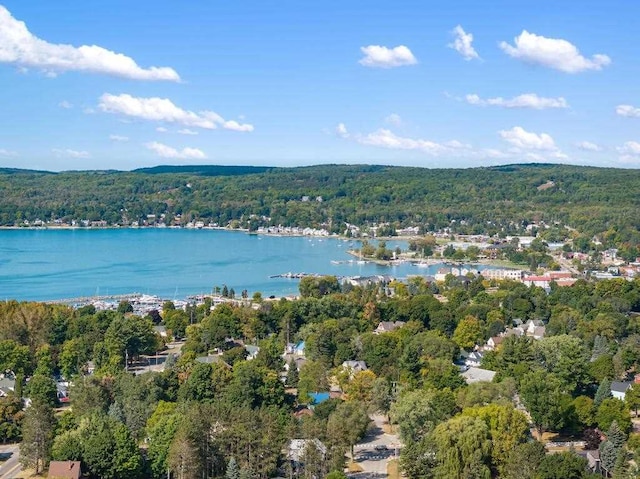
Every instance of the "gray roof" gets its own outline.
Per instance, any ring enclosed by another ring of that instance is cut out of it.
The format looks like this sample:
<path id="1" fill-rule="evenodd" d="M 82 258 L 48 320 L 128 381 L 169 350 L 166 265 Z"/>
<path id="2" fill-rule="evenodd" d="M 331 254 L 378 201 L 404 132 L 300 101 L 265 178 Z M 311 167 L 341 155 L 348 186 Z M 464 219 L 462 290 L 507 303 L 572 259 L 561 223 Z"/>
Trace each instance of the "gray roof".
<path id="1" fill-rule="evenodd" d="M 488 370 L 480 368 L 470 367 L 467 371 L 461 373 L 468 385 L 469 384 L 483 381 L 487 382 L 491 382 L 496 375 L 495 371 Z"/>
<path id="2" fill-rule="evenodd" d="M 626 393 L 626 391 L 630 388 L 632 383 L 628 381 L 623 382 L 619 381 L 612 381 L 611 386 L 611 391 L 613 392 Z"/>

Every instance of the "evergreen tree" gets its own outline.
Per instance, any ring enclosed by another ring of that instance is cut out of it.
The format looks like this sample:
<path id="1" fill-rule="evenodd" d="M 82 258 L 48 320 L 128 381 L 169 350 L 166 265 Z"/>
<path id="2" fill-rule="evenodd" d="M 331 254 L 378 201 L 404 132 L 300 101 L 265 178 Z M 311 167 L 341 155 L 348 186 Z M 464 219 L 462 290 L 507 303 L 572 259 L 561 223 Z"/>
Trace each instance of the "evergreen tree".
<path id="1" fill-rule="evenodd" d="M 53 439 L 53 433 L 55 421 L 52 407 L 45 402 L 35 402 L 27 409 L 22 427 L 22 433 L 23 439 L 20 445 L 20 461 L 23 466 L 35 468 L 36 474 L 40 474 L 44 469 L 49 460 Z"/>
<path id="2" fill-rule="evenodd" d="M 299 379 L 299 374 L 296 363 L 292 360 L 289 364 L 289 367 L 286 380 L 287 386 L 293 388 L 297 388 L 298 383 Z"/>
<path id="3" fill-rule="evenodd" d="M 616 467 L 617 463 L 622 461 L 618 458 L 622 455 L 626 457 L 623 448 L 626 438 L 625 433 L 620 428 L 615 420 L 614 420 L 608 430 L 607 435 L 607 440 L 600 445 L 600 454 L 602 467 L 606 471 L 607 475 L 611 475 Z M 618 469 L 622 468 L 619 464 Z"/>
<path id="4" fill-rule="evenodd" d="M 240 479 L 240 472 L 239 467 L 234 457 L 231 457 L 228 463 L 226 471 L 225 476 L 226 479 Z"/>
<path id="5" fill-rule="evenodd" d="M 597 408 L 602 402 L 604 400 L 611 397 L 611 380 L 605 377 L 601 382 L 596 392 L 594 399 L 594 408 Z"/>

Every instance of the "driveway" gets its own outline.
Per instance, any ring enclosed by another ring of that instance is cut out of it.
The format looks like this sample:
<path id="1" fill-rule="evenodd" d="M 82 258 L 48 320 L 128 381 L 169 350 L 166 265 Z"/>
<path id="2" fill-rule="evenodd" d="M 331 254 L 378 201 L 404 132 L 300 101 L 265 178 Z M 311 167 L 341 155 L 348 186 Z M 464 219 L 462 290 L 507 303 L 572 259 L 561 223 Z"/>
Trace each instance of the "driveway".
<path id="1" fill-rule="evenodd" d="M 19 446 L 17 445 L 0 445 L 0 479 L 12 479 L 18 476 L 21 471 L 21 466 L 19 462 Z"/>
<path id="2" fill-rule="evenodd" d="M 360 443 L 355 446 L 355 462 L 364 470 L 361 472 L 348 474 L 348 477 L 360 479 L 378 479 L 387 477 L 387 465 L 390 460 L 398 457 L 401 445 L 397 435 L 385 433 L 382 428 L 386 421 L 385 417 L 380 415 L 373 415 L 372 419 L 375 425 L 370 430 Z"/>

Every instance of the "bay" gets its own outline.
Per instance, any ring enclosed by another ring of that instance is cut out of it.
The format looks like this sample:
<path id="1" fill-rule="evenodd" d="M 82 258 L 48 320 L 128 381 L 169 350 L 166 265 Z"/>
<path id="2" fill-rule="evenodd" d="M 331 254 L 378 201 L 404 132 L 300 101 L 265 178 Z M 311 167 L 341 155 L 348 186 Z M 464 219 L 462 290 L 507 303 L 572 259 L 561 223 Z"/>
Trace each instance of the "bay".
<path id="1" fill-rule="evenodd" d="M 0 299 L 37 300 L 50 300 L 99 295 L 113 295 L 137 292 L 172 299 L 184 299 L 187 295 L 211 293 L 213 287 L 226 285 L 238 294 L 246 288 L 250 295 L 259 290 L 264 296 L 298 294 L 298 280 L 269 277 L 281 273 L 299 272 L 347 276 L 390 275 L 396 277 L 411 275 L 433 275 L 442 264 L 419 268 L 409 263 L 390 266 L 357 262 L 346 250 L 359 247 L 359 242 L 333 238 L 283 237 L 256 235 L 224 230 L 156 229 L 97 229 L 43 230 L 0 230 Z M 405 241 L 389 241 L 387 247 L 407 249 Z"/>

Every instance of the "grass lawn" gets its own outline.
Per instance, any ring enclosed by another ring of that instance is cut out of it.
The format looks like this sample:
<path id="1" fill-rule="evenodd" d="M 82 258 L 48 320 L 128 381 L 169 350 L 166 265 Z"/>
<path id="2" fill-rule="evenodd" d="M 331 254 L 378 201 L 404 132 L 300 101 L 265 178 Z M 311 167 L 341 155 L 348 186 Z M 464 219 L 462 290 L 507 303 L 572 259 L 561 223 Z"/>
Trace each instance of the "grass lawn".
<path id="1" fill-rule="evenodd" d="M 397 459 L 393 459 L 388 462 L 387 467 L 387 474 L 389 478 L 390 479 L 399 479 L 402 477 L 401 476 L 399 468 L 399 462 Z"/>
<path id="2" fill-rule="evenodd" d="M 358 464 L 354 462 L 350 461 L 349 461 L 347 465 L 347 468 L 349 473 L 353 473 L 362 472 L 363 470 L 363 468 Z"/>

